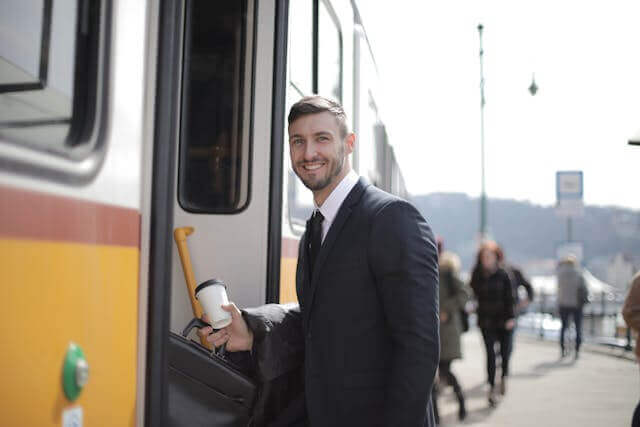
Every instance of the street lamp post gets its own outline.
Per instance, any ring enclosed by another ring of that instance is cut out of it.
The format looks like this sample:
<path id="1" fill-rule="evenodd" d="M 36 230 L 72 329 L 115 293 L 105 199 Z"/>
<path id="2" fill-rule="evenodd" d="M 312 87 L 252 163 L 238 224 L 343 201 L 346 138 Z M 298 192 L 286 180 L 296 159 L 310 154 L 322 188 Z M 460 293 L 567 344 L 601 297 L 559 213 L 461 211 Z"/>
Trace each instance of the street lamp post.
<path id="1" fill-rule="evenodd" d="M 485 174 L 484 129 L 484 109 L 485 105 L 484 82 L 485 84 L 483 69 L 483 56 L 484 54 L 482 40 L 483 25 L 479 24 L 477 28 L 479 33 L 480 48 L 479 52 L 480 64 L 480 85 L 481 103 L 480 107 L 481 129 L 481 185 L 480 212 L 480 240 L 484 239 L 487 235 L 487 222 L 486 199 L 485 178 Z"/>

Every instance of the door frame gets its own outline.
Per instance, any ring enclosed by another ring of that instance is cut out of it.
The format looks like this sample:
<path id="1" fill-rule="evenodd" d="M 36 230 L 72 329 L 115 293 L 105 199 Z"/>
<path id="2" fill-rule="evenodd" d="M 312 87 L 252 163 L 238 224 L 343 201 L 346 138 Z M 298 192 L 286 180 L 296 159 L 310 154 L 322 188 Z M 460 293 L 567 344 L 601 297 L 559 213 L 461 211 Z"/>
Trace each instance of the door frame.
<path id="1" fill-rule="evenodd" d="M 168 414 L 168 343 L 170 323 L 172 238 L 173 222 L 175 158 L 176 148 L 174 141 L 179 121 L 165 119 L 179 114 L 180 98 L 180 78 L 182 53 L 183 2 L 168 1 L 160 2 L 159 21 L 154 133 L 153 142 L 149 255 L 147 339 L 144 412 L 146 426 L 161 427 Z"/>
<path id="2" fill-rule="evenodd" d="M 145 426 L 160 427 L 168 417 L 168 346 L 170 326 L 172 238 L 175 194 L 174 182 L 177 146 L 175 142 L 179 124 L 179 120 L 166 120 L 167 117 L 180 117 L 180 92 L 183 46 L 184 1 L 176 2 L 160 2 L 159 19 L 155 112 L 153 145 L 150 224 L 148 304 L 144 415 Z M 288 15 L 289 0 L 276 0 L 276 30 L 274 44 L 274 68 L 272 102 L 272 112 L 269 216 L 266 302 L 278 302 L 279 296 L 282 214 L 282 185 L 286 82 Z"/>
<path id="3" fill-rule="evenodd" d="M 289 0 L 276 0 L 273 73 L 272 102 L 271 151 L 270 172 L 269 222 L 267 256 L 266 303 L 280 303 L 280 277 L 283 211 L 283 156 L 285 132 L 285 115 L 287 76 L 287 61 Z"/>

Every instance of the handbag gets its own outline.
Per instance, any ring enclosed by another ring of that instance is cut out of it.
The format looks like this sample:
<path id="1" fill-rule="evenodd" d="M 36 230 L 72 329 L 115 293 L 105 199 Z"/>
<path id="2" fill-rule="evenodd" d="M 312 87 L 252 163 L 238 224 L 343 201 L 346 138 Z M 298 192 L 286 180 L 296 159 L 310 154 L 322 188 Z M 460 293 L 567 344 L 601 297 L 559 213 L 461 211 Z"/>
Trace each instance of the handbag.
<path id="1" fill-rule="evenodd" d="M 200 344 L 186 338 L 192 328 L 201 325 L 193 320 L 181 334 L 170 332 L 168 350 L 169 373 L 168 404 L 169 426 L 214 426 L 244 427 L 249 425 L 253 406 L 256 399 L 256 383 L 249 378 L 249 356 L 245 353 L 230 353 L 224 356 L 211 352 Z"/>

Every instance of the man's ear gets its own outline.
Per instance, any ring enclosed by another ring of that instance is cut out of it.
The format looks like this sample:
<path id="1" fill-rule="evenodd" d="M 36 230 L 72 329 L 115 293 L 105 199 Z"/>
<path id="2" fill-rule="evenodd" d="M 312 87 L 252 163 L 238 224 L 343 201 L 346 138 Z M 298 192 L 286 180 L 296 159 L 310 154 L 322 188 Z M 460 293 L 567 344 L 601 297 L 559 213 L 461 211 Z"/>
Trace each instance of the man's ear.
<path id="1" fill-rule="evenodd" d="M 353 133 L 349 133 L 345 138 L 345 144 L 346 150 L 345 150 L 347 155 L 353 153 L 354 149 L 355 149 L 356 135 Z"/>

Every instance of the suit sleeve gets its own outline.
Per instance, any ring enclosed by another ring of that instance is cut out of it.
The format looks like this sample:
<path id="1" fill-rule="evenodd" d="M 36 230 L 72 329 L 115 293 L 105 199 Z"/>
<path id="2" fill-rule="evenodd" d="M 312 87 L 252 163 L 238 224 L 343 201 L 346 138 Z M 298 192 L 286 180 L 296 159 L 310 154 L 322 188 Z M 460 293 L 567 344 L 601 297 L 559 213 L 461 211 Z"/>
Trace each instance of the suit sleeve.
<path id="1" fill-rule="evenodd" d="M 396 200 L 380 209 L 373 220 L 369 243 L 370 267 L 374 275 L 391 338 L 389 345 L 393 350 L 392 368 L 386 394 L 385 425 L 395 425 L 423 427 L 439 357 L 438 282 L 438 266 L 436 245 L 431 229 L 416 209 L 405 201 Z"/>
<path id="2" fill-rule="evenodd" d="M 287 305 L 269 304 L 264 306 L 242 310 L 244 318 L 249 328 L 254 334 L 252 357 L 259 379 L 264 382 L 272 380 L 284 374 L 294 370 L 302 366 L 304 359 L 304 342 L 302 328 L 302 318 L 299 306 L 295 305 Z"/>
<path id="3" fill-rule="evenodd" d="M 306 418 L 303 373 L 304 347 L 300 310 L 298 306 L 270 304 L 261 307 L 243 310 L 243 316 L 254 335 L 252 354 L 253 367 L 259 383 L 259 392 L 253 408 L 251 425 L 261 426 L 265 425 L 276 426 L 303 425 Z"/>

